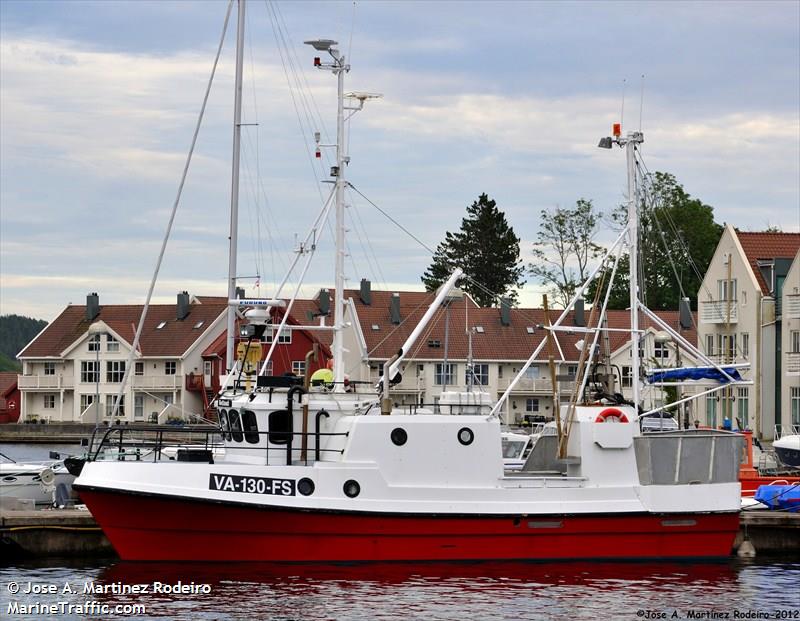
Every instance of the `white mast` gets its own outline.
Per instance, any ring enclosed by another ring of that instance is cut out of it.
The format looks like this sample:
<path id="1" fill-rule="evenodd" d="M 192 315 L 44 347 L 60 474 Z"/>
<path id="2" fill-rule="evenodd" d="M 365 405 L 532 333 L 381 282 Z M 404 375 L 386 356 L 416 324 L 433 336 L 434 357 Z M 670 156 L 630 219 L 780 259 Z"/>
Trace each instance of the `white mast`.
<path id="1" fill-rule="evenodd" d="M 235 83 L 234 122 L 230 221 L 229 248 L 228 294 L 229 301 L 236 298 L 237 248 L 238 242 L 238 210 L 239 188 L 239 172 L 241 129 L 242 83 L 244 35 L 245 15 L 245 0 L 238 0 L 238 12 Z M 229 304 L 227 314 L 226 364 L 229 371 L 233 368 L 236 315 L 236 307 Z"/>
<path id="2" fill-rule="evenodd" d="M 619 138 L 620 145 L 624 145 L 626 149 L 628 184 L 628 233 L 630 253 L 630 285 L 629 289 L 630 305 L 632 388 L 633 403 L 638 409 L 640 388 L 640 364 L 639 347 L 640 335 L 638 329 L 639 296 L 638 287 L 638 200 L 636 179 L 635 156 L 636 145 L 643 142 L 643 134 L 639 132 L 629 132 L 627 138 Z"/>

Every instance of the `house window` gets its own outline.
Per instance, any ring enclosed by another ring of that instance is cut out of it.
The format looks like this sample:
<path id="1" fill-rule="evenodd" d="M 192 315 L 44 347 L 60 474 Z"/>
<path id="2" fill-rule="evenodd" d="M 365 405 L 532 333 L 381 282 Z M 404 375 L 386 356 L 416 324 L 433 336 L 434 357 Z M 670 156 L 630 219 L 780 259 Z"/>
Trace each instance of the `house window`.
<path id="1" fill-rule="evenodd" d="M 526 412 L 533 413 L 538 413 L 540 410 L 540 406 L 539 399 L 535 398 L 527 398 L 525 408 Z"/>
<path id="2" fill-rule="evenodd" d="M 44 404 L 44 409 L 55 409 L 55 395 L 51 394 L 43 394 Z"/>
<path id="3" fill-rule="evenodd" d="M 567 368 L 567 374 L 570 378 L 570 379 L 574 381 L 576 377 L 578 368 L 577 365 L 568 365 Z"/>
<path id="4" fill-rule="evenodd" d="M 291 344 L 292 340 L 292 331 L 285 327 L 280 332 L 278 336 L 278 344 Z M 275 331 L 275 328 L 265 333 L 265 337 L 266 343 L 272 343 Z"/>
<path id="5" fill-rule="evenodd" d="M 484 386 L 488 385 L 489 365 L 481 363 L 483 364 L 472 364 L 472 383 L 475 385 L 480 385 Z M 469 366 L 466 366 L 465 382 L 468 386 L 470 382 L 470 371 Z"/>
<path id="6" fill-rule="evenodd" d="M 654 359 L 667 359 L 669 356 L 669 352 L 666 343 L 660 342 L 656 342 L 654 345 Z"/>
<path id="7" fill-rule="evenodd" d="M 790 392 L 790 408 L 792 425 L 800 425 L 800 387 L 791 387 Z"/>
<path id="8" fill-rule="evenodd" d="M 118 383 L 122 381 L 125 371 L 126 361 L 107 361 L 106 366 L 106 381 L 112 383 Z"/>
<path id="9" fill-rule="evenodd" d="M 299 361 L 292 361 L 292 373 L 296 375 L 301 376 L 305 374 L 305 363 L 304 359 Z"/>
<path id="10" fill-rule="evenodd" d="M 94 399 L 95 395 L 87 394 L 81 394 L 80 397 L 80 410 L 82 414 L 94 403 Z"/>
<path id="11" fill-rule="evenodd" d="M 264 374 L 268 376 L 272 376 L 273 374 L 273 362 L 274 361 L 270 360 L 266 363 L 265 373 Z"/>
<path id="12" fill-rule="evenodd" d="M 540 371 L 539 367 L 535 365 L 530 365 L 525 373 L 525 378 L 530 379 L 538 379 L 540 376 Z"/>
<path id="13" fill-rule="evenodd" d="M 705 352 L 707 356 L 714 356 L 714 335 L 709 333 L 706 337 L 706 352 Z"/>
<path id="14" fill-rule="evenodd" d="M 100 351 L 100 344 L 101 334 L 95 334 L 90 337 L 88 344 L 88 351 L 93 352 Z"/>
<path id="15" fill-rule="evenodd" d="M 716 428 L 717 420 L 717 397 L 713 395 L 706 396 L 706 417 L 707 423 L 711 428 Z"/>
<path id="16" fill-rule="evenodd" d="M 789 338 L 790 346 L 790 353 L 800 353 L 800 330 L 794 330 L 790 332 Z"/>
<path id="17" fill-rule="evenodd" d="M 174 361 L 166 361 L 165 364 L 165 375 L 175 375 L 176 373 L 176 362 Z"/>
<path id="18" fill-rule="evenodd" d="M 81 383 L 95 383 L 99 382 L 99 365 L 97 361 L 81 361 Z"/>
<path id="19" fill-rule="evenodd" d="M 630 388 L 632 385 L 632 366 L 622 366 L 622 388 Z"/>
<path id="20" fill-rule="evenodd" d="M 456 365 L 453 363 L 437 363 L 435 369 L 435 385 L 449 385 L 453 384 L 456 370 Z"/>
<path id="21" fill-rule="evenodd" d="M 44 365 L 44 375 L 47 376 L 54 376 L 55 374 L 55 362 L 45 362 Z"/>
<path id="22" fill-rule="evenodd" d="M 718 301 L 736 301 L 736 279 L 732 279 L 730 280 L 718 280 Z"/>
<path id="23" fill-rule="evenodd" d="M 143 420 L 144 416 L 144 399 L 143 395 L 138 394 L 134 396 L 134 420 Z"/>
<path id="24" fill-rule="evenodd" d="M 749 357 L 749 333 L 741 333 L 740 337 L 741 343 L 741 353 L 743 358 L 748 359 Z"/>
<path id="25" fill-rule="evenodd" d="M 745 387 L 739 387 L 737 390 L 737 417 L 741 425 L 748 426 L 749 402 L 749 388 Z"/>
<path id="26" fill-rule="evenodd" d="M 143 376 L 144 374 L 144 363 L 142 362 L 135 362 L 134 372 L 136 376 Z"/>
<path id="27" fill-rule="evenodd" d="M 503 368 L 502 364 L 499 364 L 498 367 L 498 378 L 501 379 L 503 378 Z"/>
<path id="28" fill-rule="evenodd" d="M 107 394 L 106 397 L 106 417 L 111 417 L 113 413 L 114 403 L 117 396 L 116 394 Z M 119 399 L 119 405 L 117 413 L 118 417 L 125 417 L 124 404 L 125 396 L 121 395 Z"/>
<path id="29" fill-rule="evenodd" d="M 119 341 L 115 337 L 110 334 L 107 334 L 106 349 L 109 352 L 118 352 L 120 348 Z"/>

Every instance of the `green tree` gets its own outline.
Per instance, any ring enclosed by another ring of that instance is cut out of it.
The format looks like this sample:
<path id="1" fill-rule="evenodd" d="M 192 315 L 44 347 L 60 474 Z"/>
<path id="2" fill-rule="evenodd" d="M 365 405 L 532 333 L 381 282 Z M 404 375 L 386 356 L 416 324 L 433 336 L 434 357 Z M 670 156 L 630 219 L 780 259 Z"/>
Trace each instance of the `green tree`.
<path id="1" fill-rule="evenodd" d="M 602 252 L 602 248 L 593 242 L 601 215 L 595 208 L 590 200 L 580 198 L 573 209 L 557 207 L 553 210 L 542 210 L 539 230 L 534 244 L 533 254 L 537 262 L 530 263 L 528 267 L 530 273 L 541 283 L 549 287 L 548 292 L 556 304 L 566 307 L 576 290 L 587 279 L 589 262 Z"/>
<path id="2" fill-rule="evenodd" d="M 421 278 L 428 292 L 437 289 L 448 277 L 456 267 L 461 268 L 467 277 L 461 284 L 461 288 L 471 295 L 480 306 L 490 306 L 495 304 L 499 296 L 507 296 L 515 303 L 517 298 L 516 289 L 525 283 L 521 278 L 524 272 L 520 258 L 519 239 L 509 225 L 503 212 L 498 209 L 494 200 L 490 200 L 486 194 L 481 194 L 476 202 L 467 208 L 467 217 L 463 218 L 460 230 L 456 233 L 446 232 L 445 240 L 438 245 L 431 264 Z"/>
<path id="3" fill-rule="evenodd" d="M 657 172 L 647 178 L 640 213 L 639 252 L 639 272 L 644 280 L 640 287 L 645 305 L 654 310 L 677 310 L 682 293 L 692 299 L 692 307 L 696 309 L 698 290 L 724 228 L 714 221 L 713 208 L 690 196 L 672 174 Z M 609 308 L 622 309 L 629 307 L 629 257 L 623 256 L 620 260 L 617 277 L 612 285 Z M 622 226 L 627 220 L 627 207 L 621 206 L 612 216 Z M 589 296 L 594 296 L 595 282 L 589 289 Z"/>
<path id="4" fill-rule="evenodd" d="M 17 315 L 2 315 L 0 319 L 0 370 L 21 371 L 21 366 L 15 360 L 16 355 L 48 324 L 44 321 Z"/>

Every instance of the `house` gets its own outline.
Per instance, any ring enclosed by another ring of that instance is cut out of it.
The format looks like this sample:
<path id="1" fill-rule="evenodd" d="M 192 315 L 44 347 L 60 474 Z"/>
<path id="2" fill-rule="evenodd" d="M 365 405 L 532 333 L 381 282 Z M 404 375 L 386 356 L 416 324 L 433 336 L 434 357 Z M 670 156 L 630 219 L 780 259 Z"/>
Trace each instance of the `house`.
<path id="1" fill-rule="evenodd" d="M 34 420 L 92 422 L 111 421 L 114 402 L 120 390 L 142 310 L 142 305 L 101 305 L 97 293 L 88 294 L 86 305 L 70 305 L 17 355 L 24 367 L 18 381 L 21 398 L 21 422 Z M 150 305 L 127 384 L 123 391 L 116 417 L 119 421 L 166 421 L 172 418 L 193 419 L 204 414 L 202 392 L 189 388 L 187 377 L 200 374 L 202 367 L 202 353 L 225 329 L 226 299 L 198 298 L 183 292 L 178 294 L 175 305 Z"/>
<path id="2" fill-rule="evenodd" d="M 723 418 L 738 419 L 742 426 L 753 429 L 760 438 L 773 439 L 775 426 L 788 422 L 789 411 L 784 417 L 782 402 L 784 375 L 781 371 L 784 362 L 781 357 L 782 327 L 781 303 L 785 281 L 800 246 L 800 233 L 744 232 L 726 224 L 698 293 L 698 343 L 701 350 L 718 363 L 749 363 L 749 368 L 742 371 L 742 376 L 753 382 L 751 386 L 737 386 L 707 397 L 705 411 L 701 421 L 710 426 L 717 426 Z"/>
<path id="3" fill-rule="evenodd" d="M 0 424 L 5 423 L 16 423 L 20 415 L 20 393 L 17 384 L 17 374 L 13 372 L 0 372 Z"/>
<path id="4" fill-rule="evenodd" d="M 782 318 L 782 339 L 781 343 L 783 379 L 781 386 L 781 424 L 786 425 L 791 425 L 793 433 L 800 433 L 800 249 L 796 254 L 784 281 L 779 314 Z"/>

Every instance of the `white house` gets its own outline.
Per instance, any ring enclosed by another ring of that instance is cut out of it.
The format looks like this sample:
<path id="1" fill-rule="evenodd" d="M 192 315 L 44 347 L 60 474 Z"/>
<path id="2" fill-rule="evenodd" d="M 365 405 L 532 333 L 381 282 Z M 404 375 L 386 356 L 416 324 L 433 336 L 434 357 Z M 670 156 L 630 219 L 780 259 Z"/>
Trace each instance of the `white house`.
<path id="1" fill-rule="evenodd" d="M 781 345 L 783 378 L 781 394 L 781 409 L 783 414 L 781 420 L 783 425 L 792 425 L 795 429 L 800 428 L 800 251 L 798 251 L 786 276 L 782 290 L 782 301 L 780 306 L 782 321 L 782 341 Z"/>

